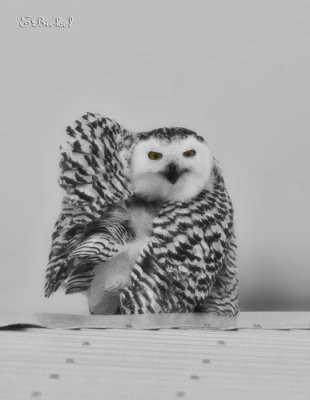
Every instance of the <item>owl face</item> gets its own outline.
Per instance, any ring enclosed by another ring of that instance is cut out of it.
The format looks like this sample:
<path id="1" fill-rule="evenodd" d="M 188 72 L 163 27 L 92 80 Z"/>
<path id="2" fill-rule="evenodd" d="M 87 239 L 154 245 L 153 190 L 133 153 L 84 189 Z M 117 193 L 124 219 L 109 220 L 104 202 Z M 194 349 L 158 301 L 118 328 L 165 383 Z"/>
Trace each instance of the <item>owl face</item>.
<path id="1" fill-rule="evenodd" d="M 166 140 L 162 138 L 153 137 L 139 141 L 134 148 L 130 164 L 130 178 L 134 193 L 148 200 L 175 201 L 186 201 L 196 196 L 200 191 L 204 189 L 210 179 L 213 166 L 213 158 L 206 142 L 198 140 L 195 136 L 189 136 L 184 138 L 177 137 L 173 140 Z"/>

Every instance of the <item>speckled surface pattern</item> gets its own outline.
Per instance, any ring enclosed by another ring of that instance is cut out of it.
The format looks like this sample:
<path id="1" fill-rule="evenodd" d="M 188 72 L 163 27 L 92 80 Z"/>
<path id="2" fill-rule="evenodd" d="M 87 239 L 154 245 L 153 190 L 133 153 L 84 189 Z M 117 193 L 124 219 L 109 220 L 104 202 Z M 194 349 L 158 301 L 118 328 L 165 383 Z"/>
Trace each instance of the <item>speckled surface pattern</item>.
<path id="1" fill-rule="evenodd" d="M 258 323 L 256 328 L 235 330 L 195 329 L 172 329 L 150 330 L 120 329 L 89 329 L 75 330 L 30 328 L 17 330 L 0 330 L 0 398 L 5 400 L 14 399 L 48 399 L 52 400 L 73 399 L 135 399 L 140 400 L 187 399 L 310 399 L 310 329 L 279 330 L 271 329 L 262 329 Z M 259 322 L 264 323 L 262 313 Z"/>

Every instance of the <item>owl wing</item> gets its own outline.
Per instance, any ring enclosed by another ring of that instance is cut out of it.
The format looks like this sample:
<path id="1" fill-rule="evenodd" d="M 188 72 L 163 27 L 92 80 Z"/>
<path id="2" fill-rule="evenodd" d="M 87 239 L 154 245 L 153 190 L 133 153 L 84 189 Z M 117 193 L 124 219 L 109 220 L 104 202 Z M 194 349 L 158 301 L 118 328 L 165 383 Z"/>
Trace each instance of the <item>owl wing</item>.
<path id="1" fill-rule="evenodd" d="M 218 276 L 214 285 L 211 289 L 202 306 L 201 311 L 219 315 L 224 315 L 233 316 L 237 314 L 239 310 L 238 303 L 238 286 L 237 267 L 235 262 L 236 256 L 236 251 L 235 236 L 233 231 L 228 237 L 222 268 L 219 272 Z"/>
<path id="2" fill-rule="evenodd" d="M 230 279 L 228 272 L 235 276 L 236 272 L 232 242 L 233 234 L 233 211 L 232 204 L 219 169 L 215 164 L 213 171 L 213 184 L 189 202 L 167 203 L 162 209 L 154 220 L 152 237 L 140 255 L 131 273 L 131 285 L 121 291 L 121 303 L 123 312 L 127 313 L 204 311 L 211 292 L 216 299 L 216 292 L 212 290 L 216 287 L 219 276 L 223 276 L 223 281 Z M 236 310 L 236 299 L 228 298 L 224 292 L 223 303 L 230 302 L 226 309 Z M 223 311 L 219 308 L 219 314 Z"/>
<path id="3" fill-rule="evenodd" d="M 66 142 L 61 148 L 61 157 L 60 162 L 61 172 L 59 182 L 65 193 L 62 204 L 62 209 L 54 228 L 48 266 L 46 270 L 45 293 L 47 297 L 53 292 L 57 290 L 62 283 L 67 280 L 67 292 L 86 289 L 92 277 L 91 268 L 95 261 L 103 261 L 110 258 L 118 252 L 128 238 L 121 227 L 123 207 L 123 202 L 133 194 L 126 175 L 130 156 L 130 150 L 133 143 L 133 135 L 116 122 L 98 114 L 88 113 L 75 122 L 75 126 L 67 128 Z M 110 218 L 109 230 L 103 227 L 90 235 L 96 221 Z M 118 236 L 119 232 L 123 233 L 123 237 Z"/>

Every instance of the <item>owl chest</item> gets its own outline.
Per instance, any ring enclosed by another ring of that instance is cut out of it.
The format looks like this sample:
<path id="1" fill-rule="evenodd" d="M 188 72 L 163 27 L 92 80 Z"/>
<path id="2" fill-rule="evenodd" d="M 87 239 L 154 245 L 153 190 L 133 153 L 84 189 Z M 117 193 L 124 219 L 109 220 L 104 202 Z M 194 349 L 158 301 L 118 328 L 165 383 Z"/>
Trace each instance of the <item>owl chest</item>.
<path id="1" fill-rule="evenodd" d="M 152 234 L 153 225 L 153 221 L 156 214 L 156 208 L 143 204 L 130 204 L 128 210 L 130 217 L 130 221 L 131 229 L 133 233 L 133 239 L 129 245 L 128 250 L 128 255 L 131 263 L 134 263 L 142 249 L 147 243 L 149 239 Z"/>

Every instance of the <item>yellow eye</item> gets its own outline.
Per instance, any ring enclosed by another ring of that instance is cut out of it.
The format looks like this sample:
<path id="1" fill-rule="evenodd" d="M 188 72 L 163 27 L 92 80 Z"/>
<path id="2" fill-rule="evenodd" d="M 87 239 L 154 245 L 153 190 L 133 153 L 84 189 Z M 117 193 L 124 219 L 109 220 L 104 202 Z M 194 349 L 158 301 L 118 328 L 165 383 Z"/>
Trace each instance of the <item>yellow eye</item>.
<path id="1" fill-rule="evenodd" d="M 190 150 L 183 152 L 183 156 L 188 157 L 192 157 L 196 155 L 196 151 L 192 149 L 193 150 Z"/>
<path id="2" fill-rule="evenodd" d="M 148 157 L 153 160 L 161 159 L 162 158 L 162 154 L 157 152 L 151 151 L 148 153 Z"/>

